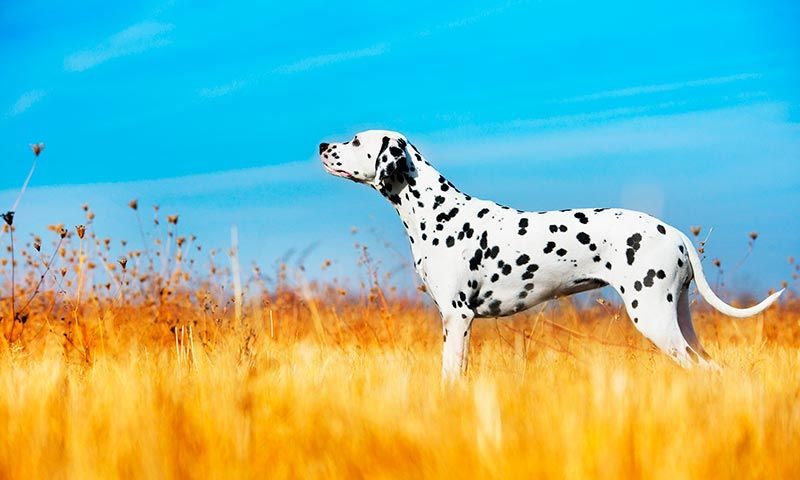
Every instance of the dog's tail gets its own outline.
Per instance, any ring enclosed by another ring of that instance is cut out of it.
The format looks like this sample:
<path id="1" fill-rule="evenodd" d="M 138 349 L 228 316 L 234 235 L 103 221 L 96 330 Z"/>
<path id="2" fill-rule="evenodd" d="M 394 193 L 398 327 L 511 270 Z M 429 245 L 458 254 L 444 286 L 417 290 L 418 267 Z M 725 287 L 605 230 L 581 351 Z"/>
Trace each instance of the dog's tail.
<path id="1" fill-rule="evenodd" d="M 696 249 L 691 241 L 686 235 L 679 231 L 688 254 L 694 277 L 699 292 L 710 305 L 722 313 L 732 317 L 743 318 L 752 316 L 762 312 L 774 303 L 784 291 L 783 289 L 771 295 L 757 305 L 747 308 L 738 308 L 728 305 L 715 294 L 709 285 L 703 273 L 701 260 Z"/>

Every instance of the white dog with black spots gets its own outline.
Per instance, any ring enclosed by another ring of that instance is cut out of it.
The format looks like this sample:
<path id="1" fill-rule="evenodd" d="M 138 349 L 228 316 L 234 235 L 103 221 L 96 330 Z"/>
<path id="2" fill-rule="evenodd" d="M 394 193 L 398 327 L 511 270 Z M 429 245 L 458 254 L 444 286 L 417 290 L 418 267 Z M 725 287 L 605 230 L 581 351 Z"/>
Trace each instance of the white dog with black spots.
<path id="1" fill-rule="evenodd" d="M 442 315 L 444 345 L 442 363 L 443 378 L 452 379 L 466 370 L 471 326 L 475 318 L 508 316 L 554 298 L 611 285 L 620 295 L 634 326 L 660 349 L 684 367 L 695 365 L 717 368 L 697 338 L 690 314 L 688 288 L 693 277 L 700 293 L 715 309 L 733 317 L 747 317 L 760 313 L 779 298 L 781 290 L 753 307 L 741 309 L 726 304 L 715 295 L 704 278 L 700 259 L 691 241 L 682 232 L 647 214 L 629 210 L 605 208 L 531 212 L 514 209 L 462 193 L 426 161 L 419 151 L 398 132 L 371 130 L 357 134 L 351 141 L 319 144 L 319 152 L 324 168 L 331 174 L 371 186 L 389 200 L 403 221 L 411 246 L 415 269 Z"/>

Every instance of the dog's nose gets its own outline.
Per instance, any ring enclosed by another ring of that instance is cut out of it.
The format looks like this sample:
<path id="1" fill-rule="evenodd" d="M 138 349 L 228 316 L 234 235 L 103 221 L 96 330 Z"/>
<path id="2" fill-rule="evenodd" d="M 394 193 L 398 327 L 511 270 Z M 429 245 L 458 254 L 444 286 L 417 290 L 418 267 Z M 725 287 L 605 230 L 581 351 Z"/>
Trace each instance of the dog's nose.
<path id="1" fill-rule="evenodd" d="M 329 144 L 327 143 L 320 143 L 319 148 L 319 153 L 321 154 L 328 148 Z"/>

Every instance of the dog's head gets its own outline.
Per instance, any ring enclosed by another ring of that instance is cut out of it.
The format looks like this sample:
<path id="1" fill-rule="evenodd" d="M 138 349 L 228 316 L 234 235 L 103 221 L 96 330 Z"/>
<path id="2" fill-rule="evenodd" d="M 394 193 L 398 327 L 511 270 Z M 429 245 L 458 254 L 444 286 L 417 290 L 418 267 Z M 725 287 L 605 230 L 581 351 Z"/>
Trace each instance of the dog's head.
<path id="1" fill-rule="evenodd" d="M 403 135 L 396 132 L 380 130 L 369 130 L 356 134 L 351 141 L 336 143 L 320 143 L 319 148 L 320 158 L 326 171 L 334 175 L 374 186 L 379 187 L 384 180 L 392 175 L 408 159 L 406 150 L 408 143 Z"/>

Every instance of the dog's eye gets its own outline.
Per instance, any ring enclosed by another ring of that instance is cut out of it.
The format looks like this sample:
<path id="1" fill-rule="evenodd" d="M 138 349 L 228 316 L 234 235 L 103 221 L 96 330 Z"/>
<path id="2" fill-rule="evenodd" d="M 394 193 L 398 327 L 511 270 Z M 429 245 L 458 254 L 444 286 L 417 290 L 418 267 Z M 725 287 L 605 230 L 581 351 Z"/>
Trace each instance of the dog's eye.
<path id="1" fill-rule="evenodd" d="M 360 142 L 357 137 L 352 141 L 352 145 L 356 147 L 360 146 Z"/>

